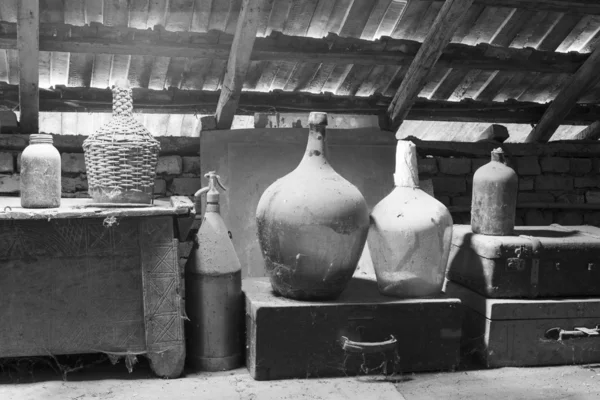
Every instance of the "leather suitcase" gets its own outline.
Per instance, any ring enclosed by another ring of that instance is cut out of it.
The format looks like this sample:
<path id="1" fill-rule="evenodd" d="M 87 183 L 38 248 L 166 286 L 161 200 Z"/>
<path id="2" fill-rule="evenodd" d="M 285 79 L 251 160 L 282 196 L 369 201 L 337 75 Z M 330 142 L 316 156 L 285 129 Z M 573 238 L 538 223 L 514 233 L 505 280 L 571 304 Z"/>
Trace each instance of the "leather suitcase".
<path id="1" fill-rule="evenodd" d="M 273 294 L 268 278 L 250 278 L 243 281 L 246 305 L 247 347 L 246 362 L 251 376 L 257 380 L 270 380 L 292 378 L 327 377 L 401 373 L 415 371 L 453 370 L 458 364 L 461 332 L 462 308 L 459 300 L 442 295 L 438 298 L 401 300 L 380 295 L 375 281 L 355 278 L 339 299 L 325 302 L 303 302 L 279 297 Z"/>
<path id="2" fill-rule="evenodd" d="M 600 363 L 600 298 L 586 298 L 551 300 L 547 299 L 494 299 L 486 298 L 454 282 L 446 282 L 445 293 L 450 296 L 460 298 L 465 310 L 462 333 L 461 352 L 465 358 L 473 355 L 487 367 L 515 367 Z"/>
<path id="3" fill-rule="evenodd" d="M 447 278 L 490 298 L 524 298 L 600 296 L 600 229 L 592 226 L 575 226 L 565 227 L 555 224 L 548 226 L 516 226 L 514 236 L 488 236 L 472 233 L 470 225 L 454 225 L 453 237 L 447 272 Z"/>

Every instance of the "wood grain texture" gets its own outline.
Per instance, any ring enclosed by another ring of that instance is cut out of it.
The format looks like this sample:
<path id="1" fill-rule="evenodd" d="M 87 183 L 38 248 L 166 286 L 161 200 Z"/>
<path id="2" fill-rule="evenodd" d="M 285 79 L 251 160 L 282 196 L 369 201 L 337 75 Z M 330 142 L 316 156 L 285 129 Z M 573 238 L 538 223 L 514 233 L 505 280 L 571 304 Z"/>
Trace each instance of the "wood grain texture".
<path id="1" fill-rule="evenodd" d="M 183 371 L 185 356 L 185 346 L 183 320 L 184 310 L 180 293 L 182 285 L 178 259 L 178 240 L 174 238 L 172 218 L 167 217 L 145 218 L 140 221 L 140 255 L 142 266 L 142 279 L 145 290 L 143 300 L 145 328 L 145 342 L 153 371 L 159 376 L 171 378 L 178 377 Z"/>
<path id="2" fill-rule="evenodd" d="M 226 129 L 230 128 L 239 103 L 239 99 L 245 77 L 250 65 L 250 58 L 256 37 L 257 29 L 264 0 L 244 0 L 240 12 L 236 29 L 230 53 L 226 71 L 216 111 L 217 125 L 218 129 Z"/>
<path id="3" fill-rule="evenodd" d="M 39 129 L 39 20 L 39 0 L 24 0 L 18 2 L 17 39 L 17 43 L 19 59 L 19 89 L 20 121 L 22 133 L 37 133 Z"/>
<path id="4" fill-rule="evenodd" d="M 600 121 L 596 121 L 578 133 L 573 139 L 576 140 L 596 140 L 600 139 Z"/>
<path id="5" fill-rule="evenodd" d="M 99 34 L 96 28 L 65 25 L 50 26 L 46 24 L 41 26 L 40 51 L 112 55 L 131 55 L 165 57 L 198 58 L 228 60 L 233 36 L 227 34 L 197 33 L 187 36 L 177 34 L 160 36 L 160 30 L 125 29 L 116 36 L 109 31 Z M 326 40 L 276 34 L 264 38 L 257 38 L 250 57 L 252 61 L 303 61 L 310 59 L 341 64 L 378 65 L 411 65 L 422 44 L 415 41 L 396 39 L 370 41 L 329 35 Z M 544 52 L 531 49 L 510 48 L 484 44 L 474 46 L 465 44 L 451 43 L 442 52 L 436 65 L 468 71 L 472 69 L 540 72 L 551 73 L 574 73 L 590 55 L 586 53 L 576 53 Z M 16 49 L 16 35 L 11 33 L 13 25 L 0 22 L 0 33 L 3 27 L 7 32 L 0 34 L 0 48 Z M 467 38 L 474 41 L 489 37 L 491 31 L 482 31 Z M 60 36 L 48 34 L 59 28 Z M 69 37 L 73 29 L 78 36 Z"/>
<path id="6" fill-rule="evenodd" d="M 287 63 L 280 66 L 271 86 L 272 93 L 253 92 L 245 91 L 240 94 L 240 104 L 244 106 L 237 111 L 237 115 L 252 115 L 256 112 L 271 112 L 275 109 L 281 112 L 305 112 L 316 109 L 326 112 L 346 114 L 384 115 L 390 101 L 390 97 L 382 97 L 377 94 L 367 97 L 336 96 L 329 93 L 319 94 L 277 91 L 284 87 L 295 65 Z M 460 102 L 418 99 L 407 115 L 407 120 L 448 121 L 501 123 L 522 123 L 529 124 L 538 122 L 548 106 L 544 104 L 513 101 L 497 103 L 464 100 Z M 204 80 L 204 90 L 178 90 L 174 88 L 167 90 L 133 89 L 134 111 L 140 111 L 146 114 L 164 114 L 167 105 L 171 113 L 185 114 L 214 114 L 219 94 L 218 81 L 212 78 Z M 83 88 L 61 88 L 41 91 L 41 111 L 64 112 L 74 112 L 81 111 L 106 113 L 112 111 L 112 95 L 109 89 Z M 579 125 L 588 125 L 600 119 L 600 107 L 592 105 L 576 105 L 564 119 L 564 124 Z M 348 66 L 334 68 L 321 88 L 322 92 L 335 92 L 351 70 Z M 11 107 L 18 101 L 18 86 L 4 86 L 4 96 L 0 98 L 0 105 Z M 391 83 L 398 84 L 403 72 L 400 68 Z M 384 93 L 393 92 L 393 86 Z M 59 133 L 47 128 L 48 132 Z M 213 60 L 211 67 L 217 60 Z"/>
<path id="7" fill-rule="evenodd" d="M 545 339 L 545 331 L 556 327 L 571 331 L 576 327 L 595 328 L 600 310 L 600 301 L 596 299 L 526 300 L 493 300 L 487 299 L 453 282 L 447 282 L 446 293 L 450 296 L 460 298 L 465 310 L 462 333 L 461 351 L 464 355 L 473 354 L 489 368 L 535 366 L 594 363 L 600 361 L 600 349 L 597 344 L 598 339 L 593 337 L 560 341 Z"/>
<path id="8" fill-rule="evenodd" d="M 452 298 L 419 299 L 399 300 L 380 295 L 374 281 L 364 280 L 354 278 L 340 299 L 332 302 L 297 302 L 274 296 L 267 278 L 243 280 L 243 289 L 246 299 L 247 345 L 247 366 L 254 379 L 263 380 L 373 374 L 384 374 L 453 369 L 457 364 L 462 312 L 459 301 Z M 351 354 L 342 350 L 341 339 L 342 335 L 353 341 L 378 342 L 389 339 L 389 335 L 394 335 L 398 342 L 396 350 L 383 354 Z M 426 324 L 418 321 L 428 320 Z"/>
<path id="9" fill-rule="evenodd" d="M 142 285 L 138 247 L 138 225 L 136 220 L 124 220 L 117 226 L 105 227 L 100 219 L 37 221 L 0 221 L 0 254 L 3 279 L 0 284 L 3 308 L 0 312 L 4 321 L 12 321 L 0 327 L 0 357 L 99 352 L 143 352 L 145 348 L 143 318 L 141 297 Z M 23 293 L 29 293 L 29 297 L 23 299 Z"/>
<path id="10" fill-rule="evenodd" d="M 180 272 L 178 262 L 178 242 L 174 237 L 172 216 L 151 218 L 122 218 L 118 224 L 108 225 L 100 218 L 45 220 L 0 220 L 0 269 L 4 278 L 0 283 L 0 296 L 3 306 L 0 315 L 5 322 L 0 328 L 0 357 L 27 356 L 99 352 L 114 354 L 145 354 L 150 358 L 152 370 L 159 376 L 173 378 L 181 374 L 185 357 L 183 328 Z M 178 207 L 190 204 L 175 199 L 170 206 Z M 31 294 L 25 300 L 23 293 Z"/>
<path id="11" fill-rule="evenodd" d="M 437 61 L 440 57 L 444 49 L 451 39 L 454 32 L 458 27 L 462 19 L 473 2 L 472 0 L 447 0 L 444 4 L 425 38 L 423 43 L 410 66 L 406 76 L 388 108 L 388 115 L 395 125 L 400 124 L 405 118 L 418 95 L 425 85 L 430 74 Z"/>
<path id="12" fill-rule="evenodd" d="M 586 61 L 579 69 L 565 84 L 546 111 L 540 121 L 526 138 L 525 142 L 545 142 L 549 141 L 554 133 L 563 122 L 565 116 L 577 102 L 586 89 L 597 84 L 600 80 L 600 74 L 597 73 L 600 68 L 600 46 L 598 46 Z"/>
<path id="13" fill-rule="evenodd" d="M 25 209 L 20 206 L 20 199 L 17 197 L 0 197 L 0 220 L 46 220 L 69 219 L 96 218 L 102 218 L 113 217 L 117 218 L 151 216 L 170 215 L 185 215 L 190 213 L 193 206 L 190 202 L 183 202 L 177 195 L 172 204 L 169 200 L 154 200 L 154 206 L 148 207 L 126 208 L 119 208 L 113 207 L 105 208 L 94 206 L 92 199 L 77 199 L 65 198 L 61 199 L 61 207 L 54 209 Z"/>

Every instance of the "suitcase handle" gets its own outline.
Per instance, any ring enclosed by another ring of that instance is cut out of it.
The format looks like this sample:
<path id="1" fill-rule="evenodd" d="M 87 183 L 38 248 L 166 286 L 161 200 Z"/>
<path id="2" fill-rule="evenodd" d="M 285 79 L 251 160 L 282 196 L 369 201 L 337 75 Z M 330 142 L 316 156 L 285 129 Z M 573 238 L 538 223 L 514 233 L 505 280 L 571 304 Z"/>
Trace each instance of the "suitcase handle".
<path id="1" fill-rule="evenodd" d="M 347 337 L 343 336 L 341 338 L 342 346 L 343 350 L 348 352 L 355 353 L 382 353 L 389 352 L 395 350 L 397 346 L 397 342 L 396 338 L 392 335 L 390 335 L 390 339 L 380 342 L 357 342 L 349 340 Z"/>
<path id="2" fill-rule="evenodd" d="M 591 337 L 600 339 L 600 326 L 597 325 L 595 329 L 585 328 L 584 327 L 574 328 L 574 330 L 570 331 L 559 328 L 552 328 L 547 330 L 544 335 L 546 339 L 554 340 L 559 341 L 571 339 L 582 338 L 586 338 Z"/>

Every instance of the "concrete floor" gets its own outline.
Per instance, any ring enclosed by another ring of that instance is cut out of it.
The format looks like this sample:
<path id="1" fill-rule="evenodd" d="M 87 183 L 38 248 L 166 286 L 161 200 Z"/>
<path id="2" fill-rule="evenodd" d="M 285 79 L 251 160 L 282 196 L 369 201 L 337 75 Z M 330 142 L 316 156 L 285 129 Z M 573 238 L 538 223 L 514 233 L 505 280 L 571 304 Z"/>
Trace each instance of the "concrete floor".
<path id="1" fill-rule="evenodd" d="M 65 382 L 59 373 L 47 369 L 25 373 L 16 373 L 5 367 L 0 382 L 0 400 L 29 400 L 33 399 L 56 400 L 116 399 L 141 400 L 168 399 L 185 400 L 190 399 L 251 400 L 408 400 L 443 399 L 455 400 L 506 399 L 516 400 L 523 399 L 533 400 L 572 399 L 577 400 L 600 399 L 600 366 L 572 366 L 541 368 L 506 368 L 490 370 L 474 370 L 446 373 L 411 374 L 387 378 L 380 376 L 352 378 L 298 380 L 263 382 L 254 381 L 244 369 L 220 373 L 194 373 L 175 380 L 162 380 L 154 377 L 145 363 L 136 365 L 133 373 L 129 375 L 122 362 L 114 366 L 102 364 L 80 371 L 69 373 Z"/>

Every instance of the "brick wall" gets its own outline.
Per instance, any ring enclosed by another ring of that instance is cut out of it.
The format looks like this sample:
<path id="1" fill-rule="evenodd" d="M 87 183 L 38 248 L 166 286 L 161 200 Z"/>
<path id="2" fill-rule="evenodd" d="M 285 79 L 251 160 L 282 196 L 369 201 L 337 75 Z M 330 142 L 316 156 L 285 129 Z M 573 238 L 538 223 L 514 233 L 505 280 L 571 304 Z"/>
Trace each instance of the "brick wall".
<path id="1" fill-rule="evenodd" d="M 160 157 L 157 167 L 157 176 L 154 189 L 156 197 L 175 195 L 184 195 L 191 196 L 201 187 L 200 170 L 200 158 L 196 156 L 165 155 Z M 77 197 L 89 197 L 85 168 L 84 153 L 61 152 L 62 181 L 62 197 L 68 198 Z M 19 195 L 19 189 L 20 151 L 1 151 L 0 156 L 0 195 Z"/>
<path id="2" fill-rule="evenodd" d="M 522 156 L 509 158 L 509 163 L 516 171 L 519 177 L 517 225 L 547 225 L 553 223 L 568 225 L 587 224 L 598 225 L 600 221 L 600 159 L 585 157 Z M 451 208 L 456 223 L 468 223 L 470 219 L 468 208 L 471 202 L 473 175 L 477 169 L 489 161 L 489 157 L 438 157 L 427 156 L 419 158 L 419 171 L 421 179 L 432 179 L 436 198 Z M 573 207 L 561 209 L 560 206 L 565 204 L 581 205 L 580 209 Z M 541 203 L 549 204 L 548 208 L 530 208 Z M 593 204 L 598 204 L 598 211 L 591 210 Z"/>
<path id="3" fill-rule="evenodd" d="M 528 144 L 507 146 L 513 155 L 508 160 L 519 176 L 519 191 L 517 217 L 517 224 L 534 225 L 545 225 L 556 222 L 565 225 L 585 224 L 600 225 L 600 156 L 600 144 Z M 480 144 L 430 142 L 426 144 L 417 144 L 419 155 L 419 171 L 421 179 L 432 179 L 436 197 L 450 208 L 456 223 L 469 223 L 470 217 L 468 210 L 471 202 L 472 178 L 475 171 L 489 161 L 489 149 Z M 201 187 L 200 162 L 198 155 L 198 138 L 174 137 L 160 137 L 161 149 L 155 184 L 156 196 L 183 195 L 191 196 Z M 55 135 L 55 145 L 61 152 L 63 197 L 88 197 L 84 158 L 81 146 L 83 137 Z M 19 195 L 19 169 L 20 153 L 28 142 L 22 135 L 0 135 L 0 182 L 0 195 Z M 527 206 L 543 203 L 549 206 L 544 208 Z"/>

